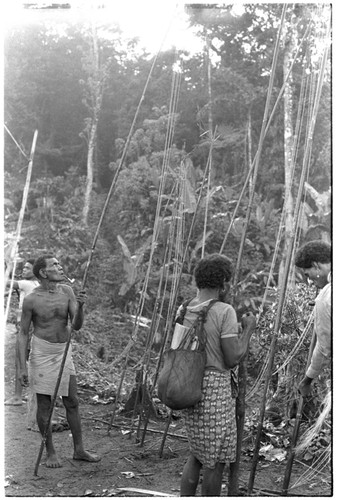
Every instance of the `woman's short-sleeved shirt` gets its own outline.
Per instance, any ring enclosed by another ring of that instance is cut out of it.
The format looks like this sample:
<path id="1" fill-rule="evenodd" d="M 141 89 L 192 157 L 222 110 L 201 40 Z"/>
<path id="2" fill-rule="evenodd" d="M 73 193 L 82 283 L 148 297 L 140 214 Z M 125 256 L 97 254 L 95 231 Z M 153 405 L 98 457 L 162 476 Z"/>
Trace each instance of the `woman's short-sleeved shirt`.
<path id="1" fill-rule="evenodd" d="M 230 305 L 219 301 L 214 304 L 213 305 L 208 312 L 205 324 L 206 348 L 206 369 L 213 369 L 221 372 L 228 371 L 224 363 L 224 361 L 221 346 L 221 339 L 225 338 L 236 337 L 238 336 L 238 325 L 236 313 L 233 307 Z M 187 306 L 187 308 L 183 325 L 189 327 L 195 321 L 198 312 L 205 307 L 206 307 L 209 301 L 204 302 L 194 306 Z"/>

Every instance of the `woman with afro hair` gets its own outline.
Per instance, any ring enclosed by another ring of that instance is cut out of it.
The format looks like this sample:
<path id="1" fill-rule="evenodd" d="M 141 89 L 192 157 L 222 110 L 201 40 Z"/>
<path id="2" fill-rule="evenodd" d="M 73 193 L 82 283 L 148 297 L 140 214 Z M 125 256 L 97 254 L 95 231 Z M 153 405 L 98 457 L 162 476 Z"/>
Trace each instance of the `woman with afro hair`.
<path id="1" fill-rule="evenodd" d="M 236 313 L 232 306 L 221 301 L 221 297 L 229 289 L 232 272 L 232 265 L 230 259 L 222 255 L 214 254 L 200 260 L 195 269 L 194 274 L 198 294 L 188 304 L 183 324 L 187 327 L 193 324 L 198 312 L 214 299 L 220 300 L 209 309 L 204 327 L 206 342 L 206 365 L 202 389 L 202 399 L 197 405 L 183 411 L 190 451 L 190 455 L 183 469 L 180 492 L 180 496 L 195 496 L 199 480 L 200 471 L 203 467 L 203 477 L 201 491 L 201 496 L 220 496 L 221 490 L 223 470 L 226 463 L 235 462 L 236 458 L 236 440 L 235 395 L 231 389 L 231 369 L 235 367 L 246 353 L 251 336 L 256 326 L 255 317 L 249 313 L 242 318 L 242 332 L 239 336 L 239 331 Z"/>

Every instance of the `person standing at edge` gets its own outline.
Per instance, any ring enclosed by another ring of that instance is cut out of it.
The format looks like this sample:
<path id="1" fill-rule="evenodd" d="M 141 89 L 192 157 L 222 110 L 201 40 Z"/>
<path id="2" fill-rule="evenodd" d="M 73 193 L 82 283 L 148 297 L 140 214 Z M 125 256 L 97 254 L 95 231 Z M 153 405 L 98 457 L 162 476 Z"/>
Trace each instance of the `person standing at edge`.
<path id="1" fill-rule="evenodd" d="M 315 300 L 314 315 L 314 329 L 316 336 L 316 343 L 309 366 L 304 377 L 301 381 L 299 386 L 299 390 L 302 396 L 309 396 L 311 391 L 311 382 L 326 368 L 331 366 L 331 345 L 332 341 L 331 318 L 331 244 L 318 240 L 313 240 L 303 245 L 297 252 L 295 256 L 295 266 L 299 268 L 306 278 L 311 280 L 321 290 Z"/>
<path id="2" fill-rule="evenodd" d="M 202 399 L 197 405 L 183 411 L 184 420 L 190 449 L 190 455 L 184 467 L 181 480 L 180 496 L 195 496 L 199 480 L 200 471 L 203 466 L 203 478 L 201 490 L 201 496 L 221 496 L 222 477 L 225 464 L 236 461 L 236 433 L 235 400 L 236 394 L 232 393 L 230 369 L 235 367 L 246 353 L 251 336 L 256 327 L 256 319 L 252 314 L 244 315 L 242 319 L 243 332 L 238 336 L 238 326 L 236 313 L 232 306 L 226 303 L 219 301 L 209 310 L 204 327 L 206 342 L 206 365 L 202 388 Z M 232 265 L 230 260 L 222 255 L 214 254 L 200 260 L 195 269 L 194 274 L 198 292 L 195 298 L 188 304 L 184 320 L 184 326 L 189 326 L 193 323 L 197 313 L 207 305 L 211 299 L 222 299 L 224 289 L 228 290 L 232 272 Z"/>
<path id="3" fill-rule="evenodd" d="M 22 280 L 13 280 L 13 290 L 17 290 L 19 293 L 19 305 L 16 320 L 16 333 L 18 334 L 20 330 L 21 317 L 23 300 L 30 292 L 40 284 L 34 275 L 33 270 L 34 259 L 27 259 L 23 267 L 22 274 Z M 22 406 L 22 386 L 19 379 L 20 373 L 19 360 L 18 337 L 16 342 L 15 363 L 15 389 L 14 396 L 5 401 L 5 405 L 16 406 Z"/>
<path id="4" fill-rule="evenodd" d="M 70 286 L 61 283 L 64 278 L 63 268 L 52 254 L 40 256 L 34 263 L 33 272 L 40 282 L 40 286 L 24 299 L 21 320 L 21 328 L 19 336 L 20 380 L 23 385 L 27 386 L 29 380 L 33 390 L 37 395 L 37 421 L 41 434 L 44 435 L 50 409 L 51 400 L 59 373 L 65 347 L 70 335 L 69 318 L 72 323 L 72 327 L 77 331 L 81 328 L 84 316 L 83 308 L 86 298 L 86 292 L 81 290 L 76 298 Z M 82 439 L 81 421 L 79 411 L 75 370 L 72 358 L 70 344 L 59 388 L 58 394 L 62 396 L 68 422 L 72 433 L 74 448 L 73 459 L 97 462 L 100 458 L 84 450 Z M 47 460 L 46 467 L 61 467 L 61 463 L 56 454 L 53 443 L 51 429 L 49 428 L 46 441 Z M 31 343 L 31 349 L 29 359 L 29 379 L 27 368 L 26 354 L 29 328 L 32 321 L 34 328 Z"/>

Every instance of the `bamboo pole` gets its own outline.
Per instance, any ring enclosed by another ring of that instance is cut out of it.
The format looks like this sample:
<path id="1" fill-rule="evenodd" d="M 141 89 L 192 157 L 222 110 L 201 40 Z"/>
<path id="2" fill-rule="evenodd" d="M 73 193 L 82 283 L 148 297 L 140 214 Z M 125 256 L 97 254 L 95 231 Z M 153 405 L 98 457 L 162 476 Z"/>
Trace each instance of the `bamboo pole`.
<path id="1" fill-rule="evenodd" d="M 207 187 L 207 191 L 205 211 L 202 249 L 201 258 L 204 258 L 205 247 L 207 226 L 208 217 L 209 201 L 209 197 L 211 182 L 212 167 L 213 151 L 214 138 L 213 137 L 213 124 L 212 101 L 211 69 L 210 48 L 210 42 L 206 27 L 205 27 L 206 46 L 207 68 L 208 96 L 208 134 L 210 143 L 209 156 L 209 169 Z"/>
<path id="2" fill-rule="evenodd" d="M 296 60 L 301 48 L 304 41 L 308 35 L 312 22 L 310 21 L 306 31 L 299 45 L 291 66 L 276 100 L 271 113 L 262 138 L 263 141 L 270 127 L 273 118 L 283 94 L 294 64 Z M 221 246 L 219 251 L 220 255 L 223 251 L 228 237 L 231 230 L 247 186 L 253 173 L 257 159 L 258 151 L 254 158 L 251 166 L 249 171 L 247 175 L 243 186 L 237 203 L 233 213 L 231 219 L 230 223 L 225 235 Z"/>
<path id="3" fill-rule="evenodd" d="M 119 385 L 116 397 L 116 401 L 111 419 L 111 424 L 109 428 L 108 433 L 114 420 L 118 401 L 124 379 L 129 351 L 132 345 L 133 341 L 137 334 L 138 328 L 138 318 L 143 308 L 146 286 L 144 285 L 142 294 L 141 295 L 141 300 L 139 301 L 134 324 L 134 328 L 130 340 L 128 344 L 126 353 L 127 355 L 125 362 L 123 374 Z M 153 234 L 149 264 L 145 279 L 145 283 L 147 285 L 150 274 L 150 268 L 155 248 L 156 235 L 158 230 L 156 222 L 155 222 Z M 170 103 L 169 115 L 174 116 L 173 105 L 174 105 L 178 95 L 179 80 L 177 84 L 174 76 L 172 84 L 172 95 Z M 160 199 L 164 184 L 164 170 L 167 160 L 164 159 L 163 164 L 161 183 L 159 192 L 156 215 L 156 221 L 159 219 Z M 144 357 L 146 358 L 146 352 L 149 348 L 149 343 L 152 335 L 153 327 L 153 322 L 155 318 L 156 305 L 152 317 L 152 322 L 150 332 L 146 344 Z M 166 140 L 166 147 L 169 143 L 168 136 L 173 137 L 173 126 L 171 122 L 170 131 L 167 135 Z M 167 247 L 165 250 L 165 255 L 167 255 Z M 156 304 L 157 305 L 158 294 L 157 293 Z M 168 147 L 164 148 L 167 152 Z M 123 352 L 121 356 L 123 358 Z"/>
<path id="4" fill-rule="evenodd" d="M 296 419 L 294 427 L 289 451 L 288 452 L 288 457 L 284 477 L 282 488 L 282 494 L 286 496 L 288 494 L 288 490 L 291 476 L 292 468 L 295 456 L 295 452 L 294 450 L 296 446 L 299 432 L 300 425 L 302 414 L 304 399 L 302 395 L 300 395 L 299 400 L 296 416 Z M 313 352 L 316 342 L 316 333 L 314 330 L 312 337 L 306 367 L 306 372 L 310 364 Z"/>
<path id="5" fill-rule="evenodd" d="M 257 153 L 255 157 L 253 176 L 250 186 L 251 190 L 249 199 L 249 203 L 246 214 L 245 224 L 240 244 L 239 252 L 234 274 L 233 285 L 233 299 L 234 306 L 236 302 L 238 281 L 240 272 L 244 246 L 249 223 L 250 221 L 259 165 L 263 144 L 265 136 L 274 80 L 276 71 L 277 56 L 278 56 L 281 38 L 281 34 L 285 18 L 286 6 L 284 6 L 282 12 L 279 31 L 275 46 L 272 66 L 262 125 Z M 238 496 L 238 486 L 242 443 L 245 412 L 245 400 L 247 376 L 247 354 L 239 365 L 239 370 L 240 374 L 239 379 L 240 387 L 236 407 L 237 435 L 237 450 L 236 461 L 231 464 L 229 480 L 229 491 L 232 496 Z"/>
<path id="6" fill-rule="evenodd" d="M 83 282 L 86 282 L 87 277 L 97 242 L 100 230 L 108 207 L 113 191 L 115 187 L 121 170 L 124 165 L 125 160 L 128 149 L 134 130 L 141 106 L 145 97 L 145 94 L 149 84 L 149 82 L 153 72 L 158 55 L 158 52 L 154 59 L 141 97 L 132 123 L 130 129 L 123 151 L 121 159 L 118 167 L 116 171 L 107 196 L 105 202 L 94 237 L 91 249 L 84 273 Z"/>
<path id="7" fill-rule="evenodd" d="M 6 324 L 8 316 L 11 298 L 13 287 L 15 270 L 16 266 L 16 254 L 19 241 L 26 207 L 28 196 L 33 166 L 33 162 L 37 140 L 38 134 L 38 130 L 35 130 L 32 143 L 28 166 L 26 180 L 24 189 L 23 193 L 23 197 L 16 230 L 16 236 L 10 252 L 10 262 L 14 262 L 12 270 L 12 278 L 10 283 L 10 287 L 6 306 L 5 317 L 5 322 Z M 5 278 L 4 282 L 5 286 L 5 291 L 7 284 L 8 280 L 10 271 L 10 266 L 7 267 L 5 274 Z"/>
<path id="8" fill-rule="evenodd" d="M 158 315 L 157 311 L 159 303 L 159 297 L 162 290 L 164 278 L 164 271 L 161 275 L 154 308 L 153 310 L 152 319 L 150 330 L 147 340 L 144 358 L 145 360 L 144 365 L 147 364 L 147 357 L 149 356 L 150 342 L 153 337 L 154 323 Z M 121 390 L 127 365 L 128 356 L 126 357 L 122 378 L 116 396 L 116 402 L 113 413 L 111 418 L 110 425 L 108 432 L 109 433 L 115 417 L 116 407 Z M 162 345 L 153 384 L 153 389 L 155 386 L 159 369 L 159 367 L 162 357 L 166 341 L 166 335 Z M 150 407 L 145 412 L 145 420 L 141 442 L 141 446 L 143 445 L 150 414 Z M 165 245 L 164 262 L 166 263 L 171 255 L 171 245 Z M 170 227 L 170 235 L 169 240 L 173 241 L 172 233 L 174 229 L 172 224 Z M 136 316 L 137 318 L 141 311 L 141 303 L 139 303 Z M 152 259 L 154 245 L 152 245 L 152 250 L 150 258 L 150 263 Z M 162 302 L 159 315 L 161 315 L 163 304 Z M 164 291 L 165 292 L 167 284 L 167 280 L 166 279 Z M 149 275 L 150 266 L 149 265 L 147 273 Z M 140 428 L 137 432 L 137 437 L 139 432 Z M 136 400 L 135 406 L 136 408 L 137 401 Z"/>
<path id="9" fill-rule="evenodd" d="M 168 314 L 169 319 L 166 324 L 165 331 L 165 335 L 162 344 L 158 359 L 155 373 L 153 383 L 153 388 L 155 387 L 161 364 L 162 359 L 164 352 L 167 339 L 172 328 L 173 320 L 173 310 L 175 306 L 177 298 L 177 292 L 180 281 L 182 275 L 183 265 L 186 259 L 187 253 L 195 222 L 197 213 L 200 205 L 201 200 L 202 192 L 206 179 L 209 166 L 209 163 L 207 163 L 197 203 L 193 218 L 190 226 L 184 253 L 181 264 L 180 268 L 173 300 L 172 301 L 172 307 Z M 149 412 L 145 412 L 145 419 L 142 437 L 141 440 L 141 447 L 143 444 L 145 439 L 147 428 L 149 416 Z M 166 438 L 166 434 L 165 433 L 162 444 L 162 449 L 164 446 Z M 169 421 L 168 425 L 169 427 L 170 423 Z"/>
<path id="10" fill-rule="evenodd" d="M 116 395 L 115 400 L 114 407 L 110 420 L 110 424 L 108 428 L 108 435 L 109 435 L 111 428 L 113 424 L 117 407 L 118 402 L 122 388 L 123 383 L 126 372 L 127 366 L 127 362 L 129 358 L 129 352 L 127 352 L 124 366 L 120 380 L 120 381 Z"/>
<path id="11" fill-rule="evenodd" d="M 236 399 L 236 418 L 237 432 L 236 455 L 236 461 L 230 464 L 230 468 L 228 482 L 228 496 L 238 496 L 240 461 L 244 429 L 245 413 L 245 399 L 247 379 L 247 357 L 246 355 L 239 365 L 238 377 L 239 387 L 239 393 Z"/>
<path id="12" fill-rule="evenodd" d="M 173 313 L 176 302 L 176 294 L 181 277 L 181 273 L 186 256 L 186 251 L 181 262 L 180 272 L 177 281 L 176 287 L 173 293 L 172 307 L 168 314 L 169 319 L 166 323 L 164 330 L 165 334 L 162 340 L 161 348 L 159 354 L 152 385 L 151 395 L 156 385 L 162 360 L 166 346 L 167 341 L 172 331 L 173 317 Z M 141 446 L 143 446 L 150 414 L 150 409 L 148 409 L 145 414 L 145 419 L 143 432 L 141 442 Z M 190 229 L 185 248 L 186 250 L 189 246 L 190 240 L 195 221 L 195 217 L 194 217 L 190 227 Z M 177 210 L 181 218 L 183 217 L 183 210 L 184 206 L 180 203 Z M 182 238 L 182 228 L 177 228 L 176 239 Z M 170 230 L 171 237 L 170 240 L 174 240 L 173 232 L 174 232 L 173 226 Z M 200 194 L 195 212 L 196 213 L 198 209 L 201 198 Z M 166 262 L 167 251 L 168 247 L 166 247 L 165 252 L 164 262 Z M 162 446 L 163 448 L 166 438 L 166 434 L 163 439 Z M 166 289 L 167 281 L 166 279 L 165 286 L 165 291 Z M 178 196 L 178 200 L 183 197 Z M 205 175 L 203 182 L 204 184 Z M 170 424 L 169 420 L 168 427 Z M 182 183 L 185 179 L 184 177 Z M 169 257 L 171 258 L 171 253 Z M 162 312 L 161 308 L 160 314 Z"/>
<path id="13" fill-rule="evenodd" d="M 282 313 L 285 300 L 286 288 L 292 256 L 294 244 L 294 238 L 292 238 L 289 248 L 289 252 L 287 255 L 285 270 L 285 274 L 284 285 L 281 291 L 278 301 L 278 305 L 274 327 L 268 363 L 267 367 L 265 383 L 262 400 L 260 407 L 260 416 L 253 458 L 250 476 L 248 486 L 248 495 L 251 495 L 253 487 L 259 454 L 259 448 L 262 432 L 263 423 L 268 389 L 272 371 L 275 353 L 276 353 L 277 340 L 279 331 L 281 327 Z"/>
<path id="14" fill-rule="evenodd" d="M 160 47 L 153 60 L 141 97 L 136 110 L 122 154 L 118 167 L 116 171 L 107 196 L 103 208 L 96 231 L 87 263 L 85 269 L 83 281 L 86 281 L 89 270 L 102 224 L 110 201 L 113 191 L 115 187 L 121 170 L 124 165 L 125 160 L 128 149 L 140 110 L 145 97 L 146 92 L 155 67 L 156 62 L 162 46 L 169 30 L 173 17 L 165 33 Z"/>
<path id="15" fill-rule="evenodd" d="M 295 237 L 298 225 L 302 198 L 304 190 L 304 184 L 309 170 L 311 154 L 311 148 L 316 121 L 319 102 L 323 84 L 324 70 L 326 66 L 328 55 L 328 48 L 326 48 L 322 58 L 321 69 L 317 86 L 314 105 L 311 119 L 309 124 L 304 151 L 304 155 L 300 181 L 298 190 L 294 215 L 295 226 L 292 233 L 285 266 L 285 277 L 279 299 L 270 351 L 270 356 L 267 369 L 266 380 L 262 401 L 261 403 L 260 418 L 257 430 L 257 434 L 250 476 L 248 486 L 248 495 L 251 495 L 254 483 L 259 453 L 259 447 L 261 438 L 265 408 L 267 390 L 269 385 L 277 342 L 278 333 L 281 326 L 282 314 L 285 300 L 286 288 L 295 242 Z"/>
<path id="16" fill-rule="evenodd" d="M 159 453 L 160 458 L 162 458 L 163 454 L 164 447 L 168 433 L 169 428 L 172 420 L 172 410 L 170 410 L 163 436 Z"/>

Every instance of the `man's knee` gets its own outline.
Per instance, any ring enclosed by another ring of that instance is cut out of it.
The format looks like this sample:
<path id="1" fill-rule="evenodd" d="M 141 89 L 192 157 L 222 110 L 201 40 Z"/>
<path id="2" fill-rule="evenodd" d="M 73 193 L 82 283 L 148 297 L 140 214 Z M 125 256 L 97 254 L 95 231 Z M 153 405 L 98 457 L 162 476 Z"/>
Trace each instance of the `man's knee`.
<path id="1" fill-rule="evenodd" d="M 68 396 L 65 396 L 61 399 L 63 399 L 64 406 L 68 409 L 74 409 L 78 408 L 79 405 L 77 393 L 77 386 L 76 377 L 72 375 L 70 376 L 69 385 L 69 389 Z"/>
<path id="2" fill-rule="evenodd" d="M 46 419 L 50 410 L 51 401 L 51 397 L 47 395 L 37 394 L 36 393 L 37 403 L 37 412 L 42 418 Z"/>
<path id="3" fill-rule="evenodd" d="M 67 396 L 63 396 L 63 403 L 67 411 L 68 410 L 73 410 L 78 408 L 79 404 L 77 396 L 78 395 L 70 394 Z"/>

